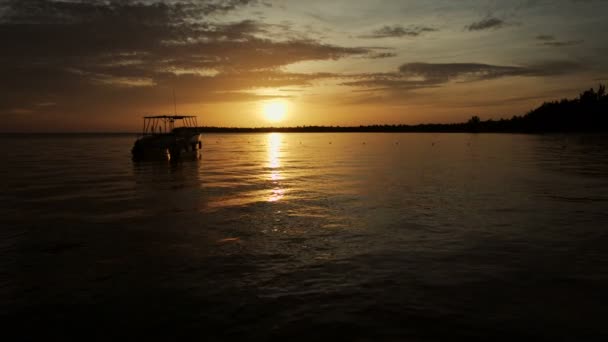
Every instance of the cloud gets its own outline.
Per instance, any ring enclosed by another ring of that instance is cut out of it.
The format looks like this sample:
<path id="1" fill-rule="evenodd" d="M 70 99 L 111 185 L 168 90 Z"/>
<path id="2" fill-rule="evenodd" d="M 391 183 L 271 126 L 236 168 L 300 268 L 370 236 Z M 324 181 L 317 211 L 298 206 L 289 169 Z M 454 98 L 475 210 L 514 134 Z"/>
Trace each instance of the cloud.
<path id="1" fill-rule="evenodd" d="M 570 40 L 568 41 L 547 41 L 540 44 L 541 45 L 552 47 L 560 47 L 578 45 L 584 43 L 584 40 Z"/>
<path id="2" fill-rule="evenodd" d="M 506 77 L 523 76 L 527 77 L 540 76 L 553 76 L 571 73 L 581 70 L 582 66 L 576 63 L 565 61 L 549 61 L 526 66 L 507 66 L 476 63 L 410 63 L 402 64 L 396 72 L 351 75 L 352 80 L 342 83 L 342 85 L 367 88 L 373 90 L 407 90 L 437 87 L 452 81 L 463 82 L 472 82 Z"/>
<path id="3" fill-rule="evenodd" d="M 4 0 L 2 15 L 13 22 L 26 23 L 57 23 L 81 21 L 85 21 L 116 13 L 122 9 L 132 9 L 129 14 L 133 15 L 132 20 L 149 22 L 156 20 L 163 20 L 169 15 L 179 20 L 188 17 L 193 17 L 199 15 L 222 14 L 250 4 L 256 3 L 256 0 L 205 0 L 174 2 L 160 1 L 140 1 L 134 0 L 112 1 L 93 0 L 83 1 L 16 0 Z M 146 10 L 142 11 L 132 11 L 137 8 Z"/>
<path id="4" fill-rule="evenodd" d="M 397 55 L 397 54 L 393 52 L 375 52 L 368 55 L 367 58 L 374 59 L 390 58 L 398 56 Z"/>
<path id="5" fill-rule="evenodd" d="M 411 26 L 407 28 L 400 25 L 394 25 L 392 26 L 385 26 L 372 32 L 371 34 L 362 35 L 358 38 L 378 38 L 401 37 L 416 37 L 426 32 L 433 32 L 438 30 L 430 27 L 420 26 Z"/>
<path id="6" fill-rule="evenodd" d="M 555 40 L 555 37 L 552 35 L 537 35 L 536 38 L 537 40 L 546 41 L 551 41 Z"/>
<path id="7" fill-rule="evenodd" d="M 584 43 L 584 40 L 575 40 L 561 41 L 557 41 L 555 37 L 552 35 L 539 35 L 535 37 L 537 38 L 536 39 L 543 42 L 538 44 L 540 45 L 552 47 L 558 47 L 569 46 L 578 45 Z"/>
<path id="8" fill-rule="evenodd" d="M 125 1 L 121 2 L 93 1 L 71 1 L 13 0 L 4 3 L 4 9 L 0 13 L 0 42 L 3 46 L 3 52 L 0 56 L 0 97 L 0 109 L 20 108 L 33 103 L 53 102 L 58 110 L 75 94 L 91 101 L 89 105 L 102 104 L 100 93 L 115 99 L 129 93 L 134 102 L 174 87 L 184 89 L 191 87 L 184 96 L 192 101 L 253 98 L 251 96 L 236 96 L 226 94 L 259 87 L 280 86 L 301 86 L 331 75 L 323 74 L 293 74 L 282 72 L 281 67 L 301 61 L 334 60 L 350 56 L 367 56 L 375 50 L 370 48 L 339 46 L 312 39 L 285 37 L 275 34 L 271 37 L 267 37 L 274 27 L 254 20 L 218 21 L 216 17 L 256 2 L 251 0 L 161 2 Z"/>
<path id="9" fill-rule="evenodd" d="M 477 22 L 475 22 L 467 26 L 466 27 L 467 30 L 472 31 L 478 31 L 492 29 L 497 29 L 503 27 L 506 23 L 501 19 L 499 19 L 494 17 L 490 17 Z"/>
<path id="10" fill-rule="evenodd" d="M 423 77 L 424 79 L 431 80 L 443 83 L 453 79 L 462 77 L 468 79 L 487 79 L 501 77 L 507 75 L 511 75 L 519 73 L 521 69 L 513 66 L 503 66 L 475 63 L 448 63 L 444 64 L 432 63 L 410 63 L 399 66 L 400 73 L 411 77 Z"/>
<path id="11" fill-rule="evenodd" d="M 571 0 L 572 2 L 579 3 L 584 3 L 601 2 L 608 2 L 608 0 Z"/>
<path id="12" fill-rule="evenodd" d="M 399 70 L 402 74 L 410 76 L 417 76 L 436 81 L 445 82 L 459 78 L 463 78 L 466 80 L 483 80 L 511 76 L 546 76 L 559 75 L 579 70 L 582 67 L 577 63 L 566 61 L 547 61 L 541 63 L 524 66 L 505 66 L 476 63 L 410 63 L 401 65 Z"/>

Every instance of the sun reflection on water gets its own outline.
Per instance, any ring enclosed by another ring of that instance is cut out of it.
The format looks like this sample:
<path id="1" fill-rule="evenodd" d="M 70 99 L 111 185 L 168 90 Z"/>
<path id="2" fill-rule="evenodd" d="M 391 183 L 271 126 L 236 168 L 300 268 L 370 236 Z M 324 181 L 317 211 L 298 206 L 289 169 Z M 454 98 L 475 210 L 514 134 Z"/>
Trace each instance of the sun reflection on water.
<path id="1" fill-rule="evenodd" d="M 270 195 L 268 199 L 269 202 L 274 202 L 279 200 L 284 197 L 285 191 L 281 186 L 280 182 L 283 178 L 280 172 L 281 165 L 280 160 L 282 137 L 281 133 L 270 133 L 268 136 L 268 166 L 270 170 L 269 178 L 273 184 L 273 188 Z"/>

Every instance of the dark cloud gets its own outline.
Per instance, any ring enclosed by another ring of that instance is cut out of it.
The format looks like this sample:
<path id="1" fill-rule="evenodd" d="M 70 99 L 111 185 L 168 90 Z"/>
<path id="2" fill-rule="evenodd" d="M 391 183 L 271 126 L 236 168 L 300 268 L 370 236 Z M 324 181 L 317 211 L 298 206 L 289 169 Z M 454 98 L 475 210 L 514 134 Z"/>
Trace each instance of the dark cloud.
<path id="1" fill-rule="evenodd" d="M 303 75 L 280 72 L 280 67 L 300 61 L 328 60 L 357 55 L 367 56 L 374 51 L 368 48 L 344 47 L 323 43 L 317 40 L 274 37 L 264 37 L 273 27 L 253 20 L 220 23 L 213 20 L 215 16 L 255 2 L 250 0 L 171 2 L 109 1 L 65 1 L 19 0 L 4 2 L 4 8 L 0 13 L 0 42 L 3 46 L 3 52 L 0 56 L 0 93 L 0 109 L 19 108 L 36 103 L 56 103 L 58 107 L 74 94 L 83 98 L 90 97 L 92 106 L 98 102 L 96 94 L 112 96 L 128 93 L 135 102 L 139 94 L 153 94 L 174 87 L 193 90 L 184 90 L 193 101 L 252 98 L 252 94 L 235 96 L 227 94 L 257 87 L 305 85 L 316 79 L 329 76 L 320 74 Z"/>
<path id="2" fill-rule="evenodd" d="M 584 43 L 584 40 L 575 40 L 561 41 L 557 41 L 555 37 L 552 35 L 539 35 L 535 37 L 537 38 L 536 39 L 543 42 L 538 44 L 540 45 L 552 47 L 558 47 L 569 46 L 578 45 Z"/>
<path id="3" fill-rule="evenodd" d="M 555 40 L 555 37 L 552 35 L 539 35 L 535 37 L 537 40 L 546 41 L 551 41 Z"/>
<path id="4" fill-rule="evenodd" d="M 361 38 L 377 38 L 400 37 L 416 37 L 426 32 L 430 32 L 437 31 L 437 29 L 421 26 L 413 26 L 406 28 L 400 25 L 395 25 L 391 26 L 385 26 L 379 29 L 374 31 L 370 34 L 358 36 Z"/>
<path id="5" fill-rule="evenodd" d="M 135 15 L 134 20 L 140 20 L 151 21 L 157 19 L 164 19 L 164 15 L 171 15 L 175 19 L 190 17 L 201 14 L 205 15 L 225 13 L 246 5 L 256 3 L 258 0 L 206 0 L 171 2 L 156 0 L 143 1 L 135 0 L 108 1 L 104 0 L 88 0 L 84 1 L 74 0 L 63 1 L 43 0 L 5 0 L 1 5 L 4 9 L 4 19 L 14 22 L 25 23 L 59 23 L 89 20 L 93 18 L 103 16 L 122 8 L 143 8 L 147 10 L 130 13 Z M 162 17 L 157 16 L 162 13 Z"/>
<path id="6" fill-rule="evenodd" d="M 397 54 L 393 52 L 376 52 L 368 55 L 367 58 L 374 59 L 390 58 L 398 56 L 397 55 Z"/>
<path id="7" fill-rule="evenodd" d="M 497 29 L 503 27 L 506 23 L 501 19 L 496 18 L 494 17 L 490 17 L 477 22 L 475 22 L 467 26 L 466 27 L 467 30 L 472 31 L 476 31 L 492 29 Z"/>
<path id="8" fill-rule="evenodd" d="M 487 79 L 500 77 L 519 73 L 521 69 L 517 67 L 509 66 L 502 66 L 474 63 L 450 63 L 444 64 L 422 63 L 409 63 L 400 66 L 399 70 L 401 74 L 412 77 L 423 77 L 425 79 L 443 83 L 455 78 L 464 77 L 474 79 Z"/>
<path id="9" fill-rule="evenodd" d="M 608 2 L 608 0 L 571 0 L 572 2 L 579 3 L 585 3 L 602 2 Z"/>
<path id="10" fill-rule="evenodd" d="M 584 40 L 570 40 L 568 41 L 547 41 L 540 44 L 540 45 L 552 47 L 560 47 L 578 45 L 584 43 Z"/>
<path id="11" fill-rule="evenodd" d="M 505 66 L 475 63 L 410 63 L 400 66 L 399 71 L 403 74 L 409 76 L 417 76 L 441 82 L 445 82 L 462 77 L 468 80 L 480 80 L 491 79 L 510 76 L 548 76 L 565 74 L 580 70 L 581 66 L 577 63 L 565 61 L 549 61 L 541 63 L 525 66 Z"/>
<path id="12" fill-rule="evenodd" d="M 451 81 L 470 82 L 516 76 L 552 76 L 572 73 L 580 70 L 582 66 L 576 63 L 560 61 L 552 61 L 528 66 L 505 66 L 475 63 L 409 63 L 401 65 L 397 72 L 352 75 L 353 80 L 342 83 L 344 85 L 368 88 L 375 90 L 404 90 L 436 87 Z"/>

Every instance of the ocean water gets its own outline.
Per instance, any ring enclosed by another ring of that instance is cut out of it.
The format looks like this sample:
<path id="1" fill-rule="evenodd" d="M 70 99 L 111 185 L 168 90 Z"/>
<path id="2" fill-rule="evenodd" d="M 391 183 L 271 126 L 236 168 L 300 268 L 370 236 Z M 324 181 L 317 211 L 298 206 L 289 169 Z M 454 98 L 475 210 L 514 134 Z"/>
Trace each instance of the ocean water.
<path id="1" fill-rule="evenodd" d="M 525 338 L 548 340 L 601 340 L 608 335 L 608 136 L 597 135 L 415 134 L 207 134 L 199 160 L 134 162 L 130 158 L 132 135 L 0 135 L 4 155 L 0 169 L 0 318 L 3 334 L 17 340 L 64 338 L 80 340 L 159 339 L 311 341 L 320 340 L 360 341 L 511 340 Z"/>

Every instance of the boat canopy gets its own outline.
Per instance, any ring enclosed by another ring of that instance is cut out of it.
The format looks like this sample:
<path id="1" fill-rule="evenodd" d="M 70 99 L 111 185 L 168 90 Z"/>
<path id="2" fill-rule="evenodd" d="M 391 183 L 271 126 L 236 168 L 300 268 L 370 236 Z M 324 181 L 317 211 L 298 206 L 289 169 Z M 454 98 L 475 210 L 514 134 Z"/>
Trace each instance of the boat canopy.
<path id="1" fill-rule="evenodd" d="M 195 128 L 198 126 L 197 121 L 197 117 L 189 115 L 160 115 L 156 116 L 144 116 L 143 135 L 164 134 L 171 133 L 175 127 L 175 122 L 178 121 L 182 123 L 178 127 Z"/>

